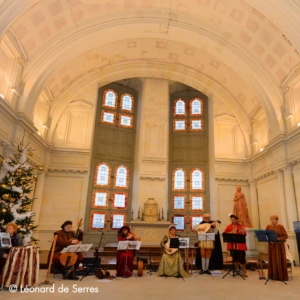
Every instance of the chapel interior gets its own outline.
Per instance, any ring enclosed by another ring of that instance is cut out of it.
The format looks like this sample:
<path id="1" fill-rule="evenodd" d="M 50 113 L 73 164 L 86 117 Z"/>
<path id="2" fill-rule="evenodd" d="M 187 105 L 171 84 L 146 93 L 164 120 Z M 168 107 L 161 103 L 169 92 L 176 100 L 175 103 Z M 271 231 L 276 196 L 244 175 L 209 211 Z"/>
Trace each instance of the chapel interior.
<path id="1" fill-rule="evenodd" d="M 25 134 L 25 140 L 35 150 L 28 160 L 36 171 L 37 179 L 33 192 L 36 229 L 34 235 L 41 250 L 49 250 L 52 236 L 65 220 L 71 220 L 75 227 L 78 220 L 83 218 L 84 242 L 98 245 L 100 230 L 105 232 L 101 245 L 117 242 L 117 230 L 127 223 L 140 235 L 145 244 L 158 244 L 170 224 L 176 223 L 181 236 L 189 237 L 193 244 L 198 239 L 192 227 L 201 222 L 203 213 L 210 213 L 213 220 L 220 220 L 220 233 L 230 222 L 228 215 L 233 212 L 233 198 L 238 185 L 245 195 L 253 229 L 266 228 L 271 214 L 279 216 L 279 221 L 287 229 L 289 247 L 295 263 L 300 264 L 293 222 L 300 219 L 300 1 L 294 0 L 33 0 L 0 1 L 0 154 L 6 158 L 13 150 L 12 143 L 19 143 Z M 250 255 L 258 252 L 254 237 L 249 243 Z M 193 189 L 193 176 L 201 180 L 201 189 Z"/>

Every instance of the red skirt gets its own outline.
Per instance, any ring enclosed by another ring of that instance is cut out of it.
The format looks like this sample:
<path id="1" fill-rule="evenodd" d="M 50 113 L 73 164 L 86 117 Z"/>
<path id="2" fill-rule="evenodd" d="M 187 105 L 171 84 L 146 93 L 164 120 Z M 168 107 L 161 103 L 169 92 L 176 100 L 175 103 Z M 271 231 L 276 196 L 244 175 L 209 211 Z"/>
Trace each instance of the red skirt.
<path id="1" fill-rule="evenodd" d="M 116 272 L 117 270 L 116 275 L 118 277 L 123 277 L 121 276 L 128 277 L 132 276 L 133 270 L 133 265 L 134 255 L 135 255 L 133 250 L 128 250 L 128 252 L 125 250 L 118 250 L 117 257 Z M 126 261 L 126 257 L 127 259 L 127 267 L 125 272 Z M 128 268 L 129 270 L 131 272 L 128 272 Z"/>

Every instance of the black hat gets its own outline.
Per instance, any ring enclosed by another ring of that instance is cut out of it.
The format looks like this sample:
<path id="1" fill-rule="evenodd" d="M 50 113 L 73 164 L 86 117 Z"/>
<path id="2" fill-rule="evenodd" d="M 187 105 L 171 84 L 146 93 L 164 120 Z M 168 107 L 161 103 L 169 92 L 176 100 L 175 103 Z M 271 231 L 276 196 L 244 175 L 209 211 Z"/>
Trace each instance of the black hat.
<path id="1" fill-rule="evenodd" d="M 239 219 L 236 215 L 232 214 L 231 213 L 230 218 L 233 218 L 237 220 Z"/>
<path id="2" fill-rule="evenodd" d="M 61 226 L 61 227 L 63 230 L 65 226 L 68 225 L 72 225 L 72 221 L 68 220 L 69 221 L 65 221 Z"/>

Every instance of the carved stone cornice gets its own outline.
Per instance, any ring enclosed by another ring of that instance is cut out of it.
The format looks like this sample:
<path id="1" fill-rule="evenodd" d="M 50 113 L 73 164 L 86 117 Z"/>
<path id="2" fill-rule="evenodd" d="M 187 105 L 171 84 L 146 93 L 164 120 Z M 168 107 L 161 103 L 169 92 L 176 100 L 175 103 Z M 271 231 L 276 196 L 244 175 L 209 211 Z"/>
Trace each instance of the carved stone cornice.
<path id="1" fill-rule="evenodd" d="M 166 180 L 165 177 L 156 177 L 144 176 L 140 176 L 140 180 L 153 181 L 164 181 Z"/>
<path id="2" fill-rule="evenodd" d="M 48 168 L 48 172 L 53 172 L 68 173 L 87 173 L 88 171 L 87 169 L 83 169 L 79 170 L 78 169 L 74 169 L 62 168 L 64 169 L 56 168 L 50 168 L 52 167 Z"/>
<path id="3" fill-rule="evenodd" d="M 218 181 L 231 181 L 235 182 L 237 181 L 248 182 L 248 179 L 242 178 L 230 178 L 220 177 L 216 177 L 215 180 Z"/>

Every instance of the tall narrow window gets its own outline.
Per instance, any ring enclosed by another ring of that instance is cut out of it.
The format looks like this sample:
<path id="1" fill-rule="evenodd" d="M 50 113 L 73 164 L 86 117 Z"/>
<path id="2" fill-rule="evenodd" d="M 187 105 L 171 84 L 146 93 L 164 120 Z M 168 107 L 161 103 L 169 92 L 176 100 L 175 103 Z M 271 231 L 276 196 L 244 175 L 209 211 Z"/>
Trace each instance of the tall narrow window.
<path id="1" fill-rule="evenodd" d="M 174 115 L 177 116 L 186 116 L 187 112 L 186 114 L 186 104 L 185 100 L 181 99 L 179 99 L 175 101 L 174 106 Z"/>
<path id="2" fill-rule="evenodd" d="M 190 187 L 192 191 L 203 191 L 204 189 L 204 183 L 203 185 L 204 179 L 204 173 L 201 169 L 197 168 L 196 168 L 192 170 L 190 174 L 190 179 L 191 187 Z"/>
<path id="3" fill-rule="evenodd" d="M 116 167 L 115 174 L 115 179 L 114 186 L 117 188 L 128 188 L 129 175 L 129 171 L 127 167 L 123 165 L 119 165 L 121 166 Z"/>
<path id="4" fill-rule="evenodd" d="M 111 169 L 109 165 L 103 162 L 97 165 L 96 168 L 94 179 L 94 184 L 95 186 L 108 187 L 110 184 L 110 175 Z"/>
<path id="5" fill-rule="evenodd" d="M 107 89 L 109 90 L 104 91 L 103 96 L 103 100 L 102 105 L 103 107 L 107 107 L 113 109 L 115 109 L 117 106 L 117 101 L 118 97 L 117 93 L 113 90 L 111 89 Z"/>
<path id="6" fill-rule="evenodd" d="M 172 179 L 173 183 L 173 189 L 174 191 L 178 191 L 182 190 L 182 191 L 186 190 L 186 183 L 185 185 L 186 177 L 186 173 L 184 169 L 178 168 L 173 171 Z"/>
<path id="7" fill-rule="evenodd" d="M 182 231 L 186 230 L 185 229 L 185 216 L 183 215 L 173 215 L 172 220 L 173 224 L 175 224 L 176 229 Z"/>
<path id="8" fill-rule="evenodd" d="M 193 116 L 199 116 L 203 115 L 203 101 L 201 99 L 197 98 L 193 98 L 192 100 L 191 98 L 190 105 L 190 114 Z"/>
<path id="9" fill-rule="evenodd" d="M 105 228 L 105 224 L 107 215 L 107 213 L 96 212 L 92 212 L 91 214 L 90 221 L 90 229 L 94 230 L 99 229 L 103 229 Z"/>
<path id="10" fill-rule="evenodd" d="M 119 229 L 123 226 L 124 226 L 126 219 L 125 213 L 112 213 L 111 216 L 111 229 Z"/>
<path id="11" fill-rule="evenodd" d="M 134 99 L 132 95 L 128 94 L 123 94 L 121 97 L 121 110 L 127 111 L 129 112 L 133 112 L 134 108 Z"/>

